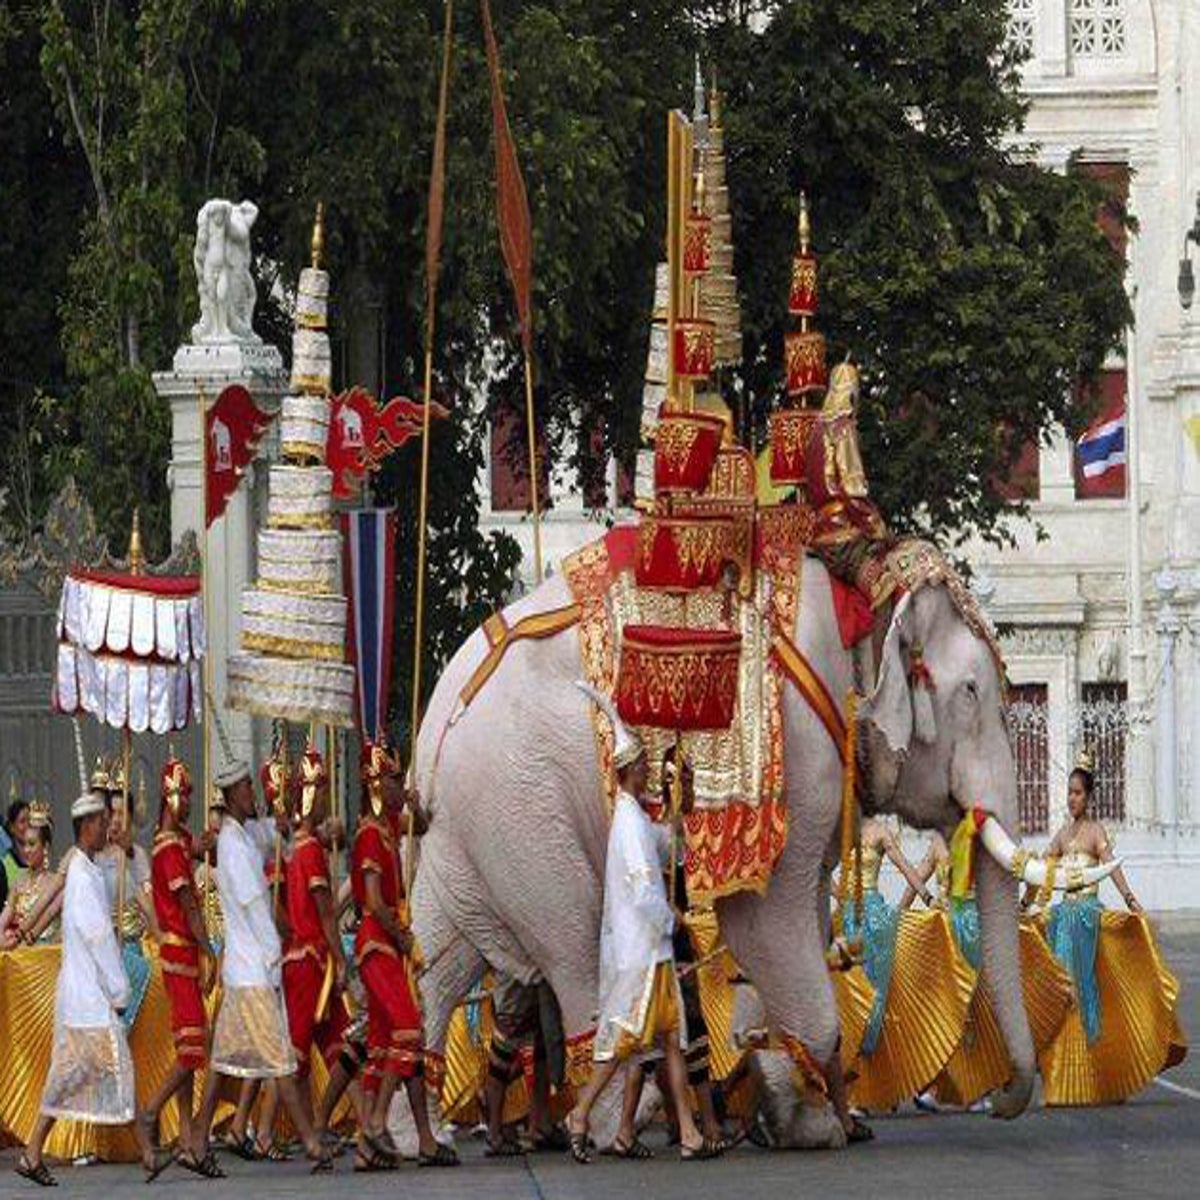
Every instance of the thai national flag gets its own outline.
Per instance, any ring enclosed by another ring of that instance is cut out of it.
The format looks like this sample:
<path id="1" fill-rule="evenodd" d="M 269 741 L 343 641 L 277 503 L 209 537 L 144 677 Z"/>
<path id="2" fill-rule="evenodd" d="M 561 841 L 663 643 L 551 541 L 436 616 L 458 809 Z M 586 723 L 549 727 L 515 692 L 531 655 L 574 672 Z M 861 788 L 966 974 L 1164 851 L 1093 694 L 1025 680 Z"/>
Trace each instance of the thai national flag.
<path id="1" fill-rule="evenodd" d="M 1123 497 L 1125 493 L 1126 461 L 1126 410 L 1123 398 L 1119 404 L 1108 407 L 1088 428 L 1079 439 L 1076 446 L 1076 490 L 1078 498 Z"/>
<path id="2" fill-rule="evenodd" d="M 396 511 L 392 509 L 361 509 L 343 513 L 342 520 L 346 549 L 344 564 L 350 619 L 349 638 L 352 660 L 357 669 L 359 729 L 366 738 L 374 739 L 385 726 L 391 674 L 394 616 L 394 560 L 396 533 Z"/>

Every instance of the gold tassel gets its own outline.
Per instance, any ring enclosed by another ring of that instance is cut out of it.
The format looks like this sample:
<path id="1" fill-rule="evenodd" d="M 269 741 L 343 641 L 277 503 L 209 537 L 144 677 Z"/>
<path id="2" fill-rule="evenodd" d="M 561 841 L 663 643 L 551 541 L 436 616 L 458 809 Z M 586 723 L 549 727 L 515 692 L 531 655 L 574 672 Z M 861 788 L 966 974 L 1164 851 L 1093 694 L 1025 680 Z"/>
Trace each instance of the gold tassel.
<path id="1" fill-rule="evenodd" d="M 856 928 L 861 919 L 862 903 L 861 842 L 856 795 L 857 786 L 856 769 L 857 743 L 857 696 L 852 688 L 847 694 L 843 770 L 841 816 L 841 891 L 843 904 L 846 897 L 846 881 L 853 877 L 853 900 L 856 922 Z M 836 920 L 838 937 L 842 935 L 841 905 Z"/>

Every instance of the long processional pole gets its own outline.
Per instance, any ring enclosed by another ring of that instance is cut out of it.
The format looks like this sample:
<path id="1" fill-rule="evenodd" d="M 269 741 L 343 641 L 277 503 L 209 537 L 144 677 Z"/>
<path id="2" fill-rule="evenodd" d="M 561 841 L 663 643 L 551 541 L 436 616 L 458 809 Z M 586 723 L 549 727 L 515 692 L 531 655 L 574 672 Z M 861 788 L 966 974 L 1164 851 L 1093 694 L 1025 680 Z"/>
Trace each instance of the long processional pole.
<path id="1" fill-rule="evenodd" d="M 439 270 L 444 206 L 445 171 L 445 140 L 453 26 L 453 0 L 446 0 L 441 69 L 432 169 L 430 177 L 426 250 L 426 299 L 424 383 L 418 529 L 418 539 L 412 680 L 409 768 L 415 781 L 415 760 L 420 719 L 427 549 L 427 530 L 432 378 L 437 278 Z M 405 897 L 410 894 L 415 854 L 415 810 L 410 804 L 406 840 L 405 863 Z"/>

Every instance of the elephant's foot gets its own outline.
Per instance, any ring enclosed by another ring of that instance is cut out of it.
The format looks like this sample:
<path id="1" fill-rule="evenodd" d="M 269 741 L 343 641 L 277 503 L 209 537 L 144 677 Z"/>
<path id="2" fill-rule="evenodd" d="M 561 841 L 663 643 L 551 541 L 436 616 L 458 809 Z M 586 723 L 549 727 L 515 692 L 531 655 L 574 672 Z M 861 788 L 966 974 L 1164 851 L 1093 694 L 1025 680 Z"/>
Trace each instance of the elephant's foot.
<path id="1" fill-rule="evenodd" d="M 1034 1079 L 1032 1071 L 1017 1073 L 1006 1087 L 995 1093 L 992 1098 L 991 1116 L 1003 1119 L 1013 1119 L 1021 1115 L 1029 1105 L 1032 1095 Z"/>
<path id="2" fill-rule="evenodd" d="M 762 1083 L 760 1094 L 761 1111 L 774 1144 L 785 1149 L 841 1149 L 847 1145 L 847 1134 L 831 1105 L 822 1097 L 811 1090 L 802 1095 L 796 1089 L 794 1064 L 790 1055 L 779 1051 L 759 1051 L 754 1056 L 754 1064 L 761 1076 Z"/>
<path id="3" fill-rule="evenodd" d="M 847 1134 L 841 1121 L 828 1103 L 822 1100 L 816 1100 L 812 1103 L 801 1103 L 796 1112 L 791 1133 L 790 1147 L 800 1149 L 844 1149 L 848 1143 Z"/>

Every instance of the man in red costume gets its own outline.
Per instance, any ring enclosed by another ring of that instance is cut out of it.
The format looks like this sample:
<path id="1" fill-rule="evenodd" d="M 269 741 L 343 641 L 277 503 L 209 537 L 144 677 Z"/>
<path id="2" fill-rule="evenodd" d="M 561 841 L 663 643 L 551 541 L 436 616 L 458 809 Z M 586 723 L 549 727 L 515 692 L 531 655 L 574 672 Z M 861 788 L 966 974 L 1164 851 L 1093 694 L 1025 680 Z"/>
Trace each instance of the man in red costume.
<path id="1" fill-rule="evenodd" d="M 185 765 L 172 757 L 164 767 L 161 779 L 161 803 L 158 829 L 153 842 L 151 865 L 151 887 L 155 913 L 161 934 L 161 964 L 163 984 L 169 1001 L 176 1059 L 169 1073 L 138 1118 L 151 1138 L 163 1106 L 174 1096 L 178 1104 L 181 1145 L 192 1144 L 193 1090 L 195 1071 L 205 1068 L 207 1033 L 203 991 L 214 957 L 206 932 L 204 918 L 193 875 L 193 843 L 188 827 L 192 783 Z"/>
<path id="2" fill-rule="evenodd" d="M 328 855 L 320 835 L 329 831 L 325 826 L 329 796 L 328 774 L 320 754 L 310 745 L 299 764 L 297 781 L 298 801 L 297 824 L 286 872 L 287 924 L 289 929 L 283 964 L 283 983 L 291 1038 L 297 1057 L 302 1101 L 311 1108 L 311 1094 L 307 1085 L 311 1052 L 314 1044 L 320 1049 L 330 1077 L 313 1122 L 316 1136 L 327 1139 L 329 1118 L 358 1068 L 358 1060 L 346 1040 L 349 1018 L 346 991 L 346 962 L 338 932 Z"/>
<path id="3" fill-rule="evenodd" d="M 420 1166 L 457 1166 L 457 1154 L 434 1138 L 428 1113 L 424 1076 L 423 1031 L 412 973 L 415 944 L 409 925 L 399 847 L 406 830 L 405 810 L 411 803 L 414 832 L 423 832 L 424 824 L 415 795 L 410 797 L 404 788 L 399 757 L 381 741 L 364 745 L 362 764 L 363 799 L 352 859 L 352 886 L 355 905 L 361 917 L 355 944 L 356 961 L 368 998 L 368 1031 L 369 1061 L 364 1085 L 371 1101 L 369 1120 L 361 1131 L 355 1165 L 358 1170 L 383 1170 L 395 1165 L 399 1153 L 387 1130 L 387 1114 L 398 1083 L 403 1079 L 418 1133 Z"/>

